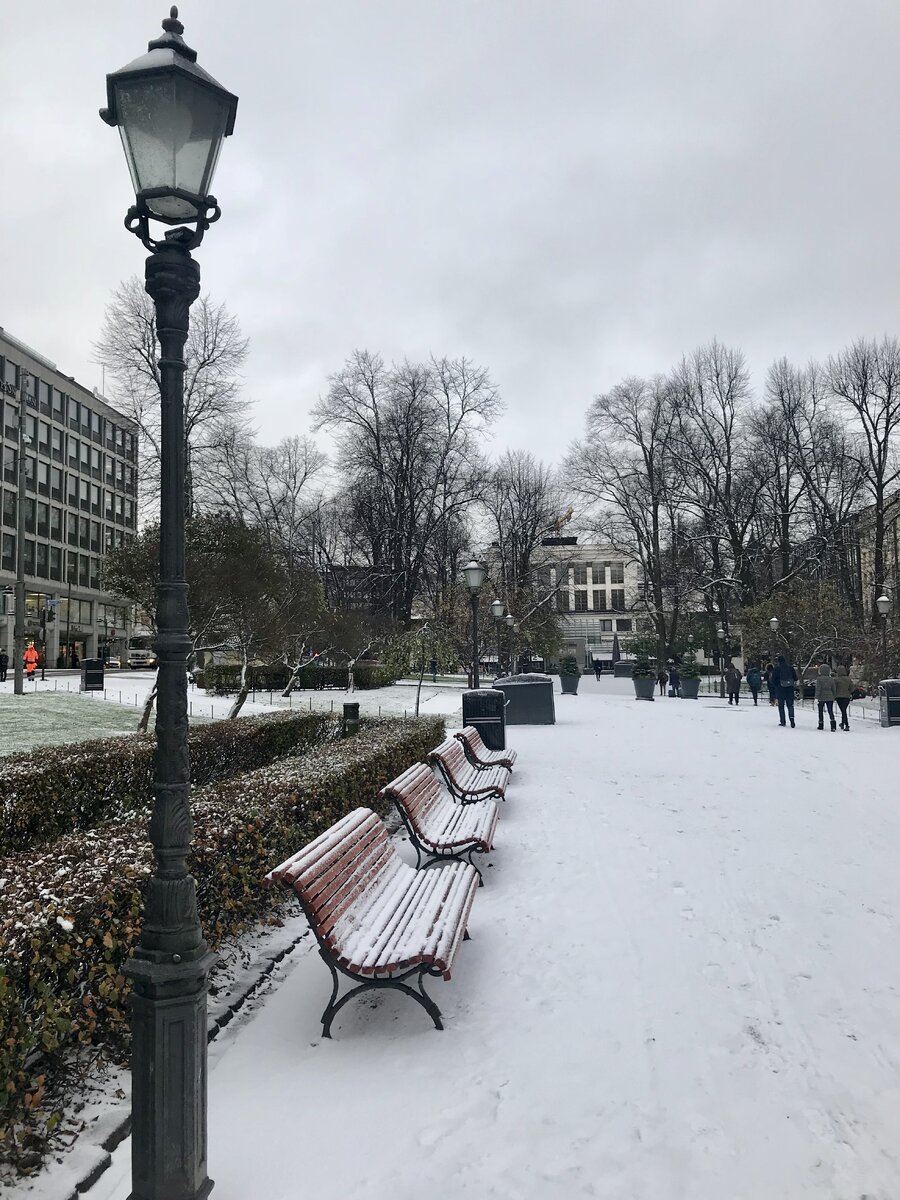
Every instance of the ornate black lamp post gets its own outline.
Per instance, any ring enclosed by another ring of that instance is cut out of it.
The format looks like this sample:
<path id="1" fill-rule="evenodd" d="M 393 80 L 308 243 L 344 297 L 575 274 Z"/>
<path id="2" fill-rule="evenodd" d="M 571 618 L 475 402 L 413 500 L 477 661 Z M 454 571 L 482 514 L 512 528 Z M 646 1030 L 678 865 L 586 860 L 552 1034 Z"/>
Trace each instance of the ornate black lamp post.
<path id="1" fill-rule="evenodd" d="M 719 625 L 716 632 L 719 643 L 720 661 L 721 676 L 720 681 L 720 697 L 724 699 L 725 695 L 725 650 L 726 632 L 723 626 Z"/>
<path id="2" fill-rule="evenodd" d="M 515 618 L 511 613 L 507 613 L 504 619 L 505 623 L 510 631 L 509 660 L 509 671 L 510 675 L 514 675 L 516 671 L 515 636 L 514 630 L 515 628 Z"/>
<path id="3" fill-rule="evenodd" d="M 479 593 L 487 573 L 485 568 L 475 560 L 471 560 L 463 569 L 463 574 L 470 593 L 470 603 L 472 618 L 473 657 L 473 688 L 478 689 L 480 686 L 478 632 L 478 615 Z"/>
<path id="4" fill-rule="evenodd" d="M 776 651 L 776 637 L 779 626 L 779 619 L 773 616 L 769 621 L 769 625 L 771 633 L 770 648 L 770 661 L 774 669 Z"/>
<path id="5" fill-rule="evenodd" d="M 220 211 L 209 191 L 223 139 L 233 132 L 237 100 L 196 64 L 196 54 L 182 39 L 183 28 L 173 6 L 162 37 L 150 42 L 147 53 L 107 78 L 108 107 L 100 112 L 105 122 L 119 128 L 137 200 L 124 221 L 151 253 L 146 262 L 146 290 L 154 301 L 160 346 L 161 414 L 160 579 L 158 592 L 156 653 L 159 662 L 153 811 L 149 829 L 156 865 L 147 887 L 141 940 L 125 969 L 133 984 L 132 1200 L 200 1200 L 213 1186 L 207 1175 L 206 1097 L 207 985 L 212 959 L 199 924 L 194 881 L 186 868 L 193 828 L 189 805 L 190 767 L 187 740 L 187 658 L 191 648 L 184 564 L 184 434 L 183 401 L 184 347 L 189 327 L 189 308 L 200 292 L 199 267 L 190 255 Z M 150 236 L 150 220 L 177 226 L 157 242 Z"/>
<path id="6" fill-rule="evenodd" d="M 883 668 L 885 679 L 889 672 L 887 639 L 888 623 L 888 616 L 891 606 L 891 599 L 885 594 L 883 594 L 876 599 L 876 605 L 879 613 L 882 619 L 882 636 Z"/>
<path id="7" fill-rule="evenodd" d="M 491 612 L 495 621 L 495 625 L 497 648 L 497 675 L 499 676 L 502 672 L 501 664 L 502 646 L 502 634 L 501 623 L 503 620 L 505 612 L 505 605 L 498 599 L 494 599 L 491 604 Z"/>

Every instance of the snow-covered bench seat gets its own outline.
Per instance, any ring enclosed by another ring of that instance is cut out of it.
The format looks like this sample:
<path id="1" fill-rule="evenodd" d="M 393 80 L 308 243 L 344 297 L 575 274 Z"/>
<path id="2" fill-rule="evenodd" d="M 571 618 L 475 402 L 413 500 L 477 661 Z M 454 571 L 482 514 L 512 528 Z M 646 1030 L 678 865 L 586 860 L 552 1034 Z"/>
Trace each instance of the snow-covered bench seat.
<path id="1" fill-rule="evenodd" d="M 411 842 L 417 852 L 417 867 L 421 866 L 424 858 L 426 867 L 445 860 L 461 861 L 464 857 L 473 867 L 472 854 L 490 853 L 498 817 L 496 801 L 488 799 L 465 805 L 456 804 L 427 765 L 418 762 L 388 784 L 378 795 L 394 802 L 409 833 Z M 475 867 L 482 882 L 481 870 Z"/>
<path id="2" fill-rule="evenodd" d="M 472 726 L 467 726 L 454 735 L 461 743 L 467 759 L 473 766 L 482 769 L 497 765 L 506 767 L 512 771 L 517 755 L 515 749 L 497 750 L 489 750 L 485 745 L 478 730 Z"/>
<path id="3" fill-rule="evenodd" d="M 359 807 L 265 876 L 265 887 L 279 881 L 295 890 L 319 944 L 319 953 L 332 972 L 333 991 L 322 1017 L 323 1036 L 329 1037 L 334 1016 L 352 998 L 371 989 L 395 987 L 421 1004 L 430 1015 L 437 1029 L 442 1029 L 439 1009 L 424 990 L 424 975 L 449 977 L 459 946 L 464 937 L 479 877 L 473 865 L 457 861 L 419 872 L 404 862 L 391 844 L 383 821 L 371 810 Z M 338 1001 L 339 972 L 357 984 Z M 415 978 L 416 989 L 403 981 Z"/>
<path id="4" fill-rule="evenodd" d="M 475 767 L 467 760 L 461 742 L 454 737 L 450 737 L 428 753 L 427 760 L 439 769 L 451 793 L 465 804 L 489 798 L 504 798 L 511 771 L 506 766 Z"/>

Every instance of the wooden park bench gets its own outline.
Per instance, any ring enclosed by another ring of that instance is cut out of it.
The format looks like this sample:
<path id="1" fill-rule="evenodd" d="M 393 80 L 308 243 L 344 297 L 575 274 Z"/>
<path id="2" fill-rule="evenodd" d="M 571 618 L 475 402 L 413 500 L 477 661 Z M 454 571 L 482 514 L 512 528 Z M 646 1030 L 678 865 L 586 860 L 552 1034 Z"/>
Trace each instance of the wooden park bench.
<path id="1" fill-rule="evenodd" d="M 515 749 L 497 750 L 489 750 L 485 745 L 478 730 L 472 726 L 467 726 L 453 736 L 461 742 L 466 757 L 472 765 L 480 769 L 484 769 L 494 766 L 503 766 L 512 771 L 517 755 Z"/>
<path id="2" fill-rule="evenodd" d="M 456 804 L 427 765 L 418 762 L 383 788 L 379 795 L 394 802 L 409 833 L 411 843 L 416 850 L 418 868 L 425 861 L 425 867 L 447 860 L 466 861 L 474 867 L 483 883 L 481 871 L 472 861 L 472 855 L 490 853 L 498 817 L 497 803 L 489 799 L 466 805 Z"/>
<path id="3" fill-rule="evenodd" d="M 479 878 L 474 866 L 456 860 L 433 869 L 418 871 L 404 862 L 391 844 L 383 821 L 371 810 L 359 807 L 265 876 L 265 887 L 279 881 L 294 889 L 319 944 L 319 953 L 332 972 L 333 990 L 322 1017 L 323 1037 L 330 1037 L 333 1018 L 350 999 L 372 989 L 395 988 L 423 1005 L 438 1030 L 443 1028 L 438 1007 L 423 989 L 425 975 L 449 977 L 459 946 L 464 937 Z M 339 973 L 349 977 L 356 984 L 338 1000 Z"/>
<path id="4" fill-rule="evenodd" d="M 490 798 L 505 799 L 505 793 L 511 772 L 507 767 L 498 765 L 485 768 L 474 767 L 467 759 L 461 743 L 454 737 L 450 737 L 428 753 L 427 760 L 439 769 L 451 793 L 465 804 Z"/>

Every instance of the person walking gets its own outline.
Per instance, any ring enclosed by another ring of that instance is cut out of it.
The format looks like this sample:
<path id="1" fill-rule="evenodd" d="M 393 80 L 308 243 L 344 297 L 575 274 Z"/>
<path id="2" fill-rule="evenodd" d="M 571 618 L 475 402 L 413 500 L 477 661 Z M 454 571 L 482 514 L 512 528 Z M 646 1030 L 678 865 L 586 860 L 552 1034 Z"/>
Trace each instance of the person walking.
<path id="1" fill-rule="evenodd" d="M 673 697 L 678 697 L 681 684 L 680 674 L 675 666 L 671 665 L 669 669 L 668 677 L 669 687 L 669 695 Z"/>
<path id="2" fill-rule="evenodd" d="M 774 668 L 774 673 L 777 689 L 776 695 L 779 714 L 779 726 L 786 726 L 786 714 L 789 719 L 791 728 L 795 728 L 795 711 L 794 706 L 797 675 L 795 668 L 783 654 L 778 656 Z"/>
<path id="3" fill-rule="evenodd" d="M 5 683 L 7 680 L 7 674 L 9 663 L 9 657 L 6 651 L 0 651 L 0 683 Z"/>
<path id="4" fill-rule="evenodd" d="M 845 731 L 849 731 L 848 713 L 852 687 L 847 668 L 839 665 L 835 670 L 834 681 L 835 698 L 841 715 L 840 728 Z"/>
<path id="5" fill-rule="evenodd" d="M 748 670 L 746 677 L 746 681 L 752 695 L 754 707 L 758 705 L 758 697 L 761 686 L 761 674 L 758 666 L 754 665 Z"/>
<path id="6" fill-rule="evenodd" d="M 741 679 L 743 678 L 742 674 L 733 663 L 729 663 L 725 673 L 725 681 L 729 705 L 739 703 L 739 695 Z"/>
<path id="7" fill-rule="evenodd" d="M 28 681 L 33 680 L 35 671 L 39 661 L 39 655 L 33 644 L 30 643 L 23 654 L 23 659 Z"/>
<path id="8" fill-rule="evenodd" d="M 815 681 L 815 697 L 818 708 L 818 730 L 822 730 L 824 726 L 824 710 L 828 710 L 831 731 L 835 731 L 837 727 L 834 714 L 835 686 L 835 681 L 831 674 L 830 664 L 822 663 L 818 669 L 818 675 Z"/>
<path id="9" fill-rule="evenodd" d="M 769 696 L 769 702 L 771 707 L 775 707 L 777 703 L 777 694 L 778 690 L 776 670 L 773 663 L 769 662 L 765 670 L 763 677 L 767 685 Z"/>
<path id="10" fill-rule="evenodd" d="M 668 679 L 668 675 L 665 669 L 661 668 L 660 669 L 657 676 L 657 684 L 658 682 L 660 696 L 665 696 L 666 686 Z"/>
<path id="11" fill-rule="evenodd" d="M 601 663 L 599 659 L 595 659 L 594 662 L 595 675 L 597 680 L 600 681 L 601 677 Z"/>

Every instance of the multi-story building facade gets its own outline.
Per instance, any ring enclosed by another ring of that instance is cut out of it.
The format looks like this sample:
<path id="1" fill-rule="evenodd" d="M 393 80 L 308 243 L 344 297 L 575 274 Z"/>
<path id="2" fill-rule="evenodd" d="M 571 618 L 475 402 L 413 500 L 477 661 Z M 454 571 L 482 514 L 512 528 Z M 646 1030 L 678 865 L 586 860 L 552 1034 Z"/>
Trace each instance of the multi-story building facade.
<path id="1" fill-rule="evenodd" d="M 26 479 L 24 492 L 25 528 L 26 639 L 45 651 L 46 665 L 72 665 L 77 657 L 125 657 L 129 616 L 126 604 L 100 590 L 99 565 L 103 553 L 130 540 L 136 529 L 137 427 L 100 397 L 61 373 L 53 363 L 0 329 L 0 584 L 0 644 L 13 659 L 18 474 L 20 385 L 24 371 L 26 417 L 25 440 Z"/>
<path id="2" fill-rule="evenodd" d="M 628 656 L 623 641 L 636 630 L 636 622 L 640 620 L 640 573 L 637 563 L 609 546 L 597 543 L 578 543 L 578 537 L 552 537 L 543 540 L 540 554 L 536 559 L 540 591 L 552 592 L 564 637 L 560 655 L 574 655 L 582 669 L 591 669 L 596 661 L 609 670 L 615 655 Z"/>

